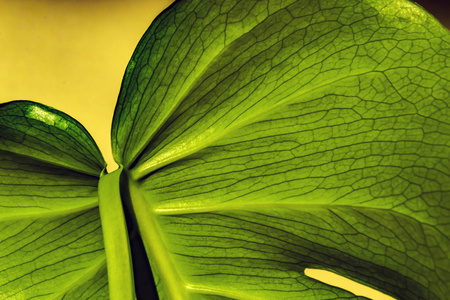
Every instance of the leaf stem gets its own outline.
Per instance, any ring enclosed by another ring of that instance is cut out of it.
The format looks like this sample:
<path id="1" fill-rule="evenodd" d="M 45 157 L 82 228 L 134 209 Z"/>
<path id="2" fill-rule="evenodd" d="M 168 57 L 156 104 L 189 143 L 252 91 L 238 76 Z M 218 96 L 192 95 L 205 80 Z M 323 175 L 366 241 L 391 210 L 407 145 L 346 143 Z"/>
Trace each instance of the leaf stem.
<path id="1" fill-rule="evenodd" d="M 102 227 L 107 261 L 108 278 L 110 299 L 115 300 L 122 300 L 135 299 L 134 280 L 132 262 L 126 223 L 120 193 L 120 176 L 123 169 L 121 168 L 107 175 L 101 176 L 99 184 L 99 204 Z"/>
<path id="2" fill-rule="evenodd" d="M 151 265 L 156 268 L 156 273 L 159 274 L 162 281 L 165 297 L 166 299 L 177 300 L 187 299 L 185 285 L 180 277 L 178 272 L 174 266 L 167 249 L 165 248 L 163 239 L 160 233 L 160 229 L 155 218 L 156 214 L 152 206 L 142 195 L 136 182 L 131 177 L 128 181 L 129 190 L 131 198 L 131 203 L 134 215 L 149 259 L 151 259 L 152 264 Z"/>

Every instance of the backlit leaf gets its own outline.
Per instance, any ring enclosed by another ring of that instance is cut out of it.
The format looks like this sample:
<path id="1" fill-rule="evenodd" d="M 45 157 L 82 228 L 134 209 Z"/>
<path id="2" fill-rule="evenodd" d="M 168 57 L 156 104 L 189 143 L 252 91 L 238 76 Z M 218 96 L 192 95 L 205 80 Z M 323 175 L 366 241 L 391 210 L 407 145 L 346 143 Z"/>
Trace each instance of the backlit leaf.
<path id="1" fill-rule="evenodd" d="M 450 123 L 449 92 L 450 36 L 448 31 L 422 9 L 409 1 L 204 1 L 191 0 L 177 2 L 157 18 L 142 39 L 127 68 L 113 123 L 112 139 L 115 159 L 123 165 L 129 178 L 131 204 L 161 291 L 167 299 L 227 297 L 241 299 L 321 299 L 352 298 L 351 294 L 318 282 L 304 275 L 304 268 L 326 269 L 364 283 L 400 299 L 444 299 L 450 291 L 449 229 L 450 213 Z"/>
<path id="2" fill-rule="evenodd" d="M 81 125 L 67 115 L 42 105 L 26 101 L 18 101 L 0 105 L 0 111 L 0 258 L 0 299 L 103 299 L 108 296 L 106 264 L 101 224 L 98 209 L 98 177 L 104 166 L 103 159 L 92 139 Z"/>

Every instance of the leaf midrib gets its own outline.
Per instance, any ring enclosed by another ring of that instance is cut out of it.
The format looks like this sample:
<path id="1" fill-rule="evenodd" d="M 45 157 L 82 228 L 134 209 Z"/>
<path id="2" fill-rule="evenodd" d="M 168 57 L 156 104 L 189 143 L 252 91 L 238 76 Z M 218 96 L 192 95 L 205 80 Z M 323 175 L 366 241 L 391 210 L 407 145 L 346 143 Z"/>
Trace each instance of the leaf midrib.
<path id="1" fill-rule="evenodd" d="M 187 86 L 183 83 L 183 86 L 177 94 L 177 100 L 173 106 L 160 121 L 155 127 L 155 128 L 149 137 L 146 143 L 142 145 L 130 160 L 129 166 L 134 165 L 139 158 L 145 150 L 145 149 L 153 140 L 157 135 L 159 131 L 169 119 L 175 111 L 192 91 L 196 88 L 199 82 L 204 76 L 207 72 L 209 70 L 210 66 L 214 64 L 216 60 L 212 57 L 207 64 L 205 64 L 203 68 L 199 69 L 194 80 Z M 267 17 L 251 28 L 250 28 L 240 36 L 231 41 L 228 41 L 228 43 L 224 43 L 223 48 L 213 57 L 220 57 L 222 53 L 226 52 L 235 41 L 241 39 L 250 32 L 256 27 L 260 24 L 264 23 L 268 18 L 289 6 L 288 4 L 287 6 L 279 9 L 267 15 Z M 141 113 L 135 118 L 140 119 L 141 117 Z M 135 127 L 135 123 L 132 124 L 132 129 L 136 128 Z M 127 141 L 126 145 L 128 145 L 128 141 L 129 137 L 127 137 Z M 226 38 L 226 29 L 224 34 Z M 141 106 L 141 100 L 138 105 Z M 154 96 L 153 92 L 150 97 Z M 170 39 L 172 39 L 172 35 Z M 185 58 L 184 56 L 183 62 Z"/>
<path id="2" fill-rule="evenodd" d="M 171 208 L 160 208 L 154 207 L 153 212 L 154 214 L 162 216 L 181 215 L 219 212 L 234 211 L 248 211 L 255 212 L 263 210 L 272 211 L 275 209 L 279 209 L 305 211 L 315 209 L 336 209 L 369 210 L 396 215 L 420 223 L 421 225 L 432 226 L 440 233 L 444 236 L 448 236 L 434 224 L 426 223 L 410 215 L 388 208 L 374 207 L 359 205 L 347 205 L 341 204 L 337 205 L 333 204 L 315 204 L 293 203 L 257 203 L 253 202 L 251 203 L 231 204 L 227 203 L 216 205 L 197 207 Z"/>
<path id="3" fill-rule="evenodd" d="M 78 285 L 93 275 L 100 270 L 100 268 L 106 265 L 106 258 L 105 256 L 94 265 L 90 267 L 88 271 L 81 276 L 70 284 L 64 289 L 50 298 L 52 300 L 61 299 L 61 296 L 66 294 L 70 289 Z"/>
<path id="4" fill-rule="evenodd" d="M 64 169 L 91 177 L 98 178 L 102 170 L 96 171 L 93 167 L 90 172 L 81 168 L 77 168 L 72 164 L 68 164 L 64 163 L 56 158 L 36 148 L 28 146 L 27 147 L 36 151 L 44 153 L 44 155 L 48 155 L 55 159 L 55 161 L 50 161 L 44 158 L 40 158 L 32 155 L 22 153 L 18 153 L 14 151 L 7 149 L 0 148 L 0 152 L 6 152 L 7 154 L 11 154 L 15 156 L 19 156 L 42 163 L 53 166 L 55 168 Z M 81 161 L 77 160 L 80 166 L 88 166 Z M 106 168 L 106 166 L 103 167 Z"/>
<path id="5" fill-rule="evenodd" d="M 261 110 L 244 120 L 240 122 L 235 123 L 219 134 L 215 135 L 211 138 L 203 140 L 202 143 L 197 143 L 196 147 L 193 147 L 177 154 L 162 160 L 155 162 L 152 160 L 148 160 L 143 163 L 137 165 L 132 169 L 129 172 L 134 180 L 139 180 L 151 173 L 171 163 L 193 154 L 209 146 L 218 140 L 245 126 L 257 121 L 267 115 L 272 113 L 276 110 L 278 110 L 310 93 L 320 91 L 320 90 L 340 81 L 355 77 L 372 73 L 384 73 L 380 71 L 369 71 L 355 72 L 354 74 L 342 76 L 336 79 L 324 81 L 319 85 L 313 87 L 299 93 L 293 93 L 294 95 L 286 98 L 273 105 Z"/>
<path id="6" fill-rule="evenodd" d="M 63 216 L 88 210 L 98 207 L 98 199 L 96 196 L 88 197 L 89 198 L 93 198 L 93 202 L 80 206 L 75 206 L 69 207 L 65 209 L 60 209 L 54 210 L 43 207 L 38 207 L 36 208 L 46 209 L 49 211 L 43 212 L 39 212 L 27 213 L 17 214 L 9 216 L 8 215 L 2 216 L 0 215 L 0 222 L 6 221 L 19 220 L 27 218 L 33 218 L 52 217 Z M 25 207 L 31 207 L 29 206 L 22 206 Z M 79 196 L 75 198 L 80 198 Z"/>

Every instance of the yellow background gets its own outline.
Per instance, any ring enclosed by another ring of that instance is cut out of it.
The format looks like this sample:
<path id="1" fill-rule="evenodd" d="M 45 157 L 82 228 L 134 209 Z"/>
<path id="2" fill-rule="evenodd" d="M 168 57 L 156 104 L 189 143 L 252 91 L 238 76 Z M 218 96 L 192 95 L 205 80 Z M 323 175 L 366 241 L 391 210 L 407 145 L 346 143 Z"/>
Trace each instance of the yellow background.
<path id="1" fill-rule="evenodd" d="M 44 1 L 30 0 L 0 0 L 0 103 L 12 100 L 31 100 L 40 102 L 56 108 L 69 114 L 84 125 L 97 142 L 109 166 L 109 172 L 117 167 L 112 159 L 110 141 L 110 130 L 113 113 L 123 74 L 128 61 L 138 41 L 151 22 L 173 0 L 105 0 L 101 1 L 87 0 L 48 0 Z M 376 299 L 390 299 L 354 285 L 353 292 Z M 339 285 L 345 284 L 343 280 L 329 275 L 317 275 Z"/>
<path id="2" fill-rule="evenodd" d="M 15 100 L 30 100 L 44 103 L 67 113 L 84 125 L 98 144 L 111 170 L 116 168 L 112 157 L 110 143 L 110 132 L 112 117 L 124 70 L 139 40 L 154 18 L 174 0 L 129 0 L 125 1 L 115 0 L 96 1 L 92 0 L 0 0 L 0 102 Z"/>

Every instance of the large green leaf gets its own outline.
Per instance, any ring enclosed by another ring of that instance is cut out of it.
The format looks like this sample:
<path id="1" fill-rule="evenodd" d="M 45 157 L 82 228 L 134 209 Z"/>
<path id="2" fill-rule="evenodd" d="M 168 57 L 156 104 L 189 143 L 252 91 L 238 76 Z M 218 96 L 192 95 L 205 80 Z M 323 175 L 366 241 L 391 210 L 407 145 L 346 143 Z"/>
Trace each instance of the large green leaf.
<path id="1" fill-rule="evenodd" d="M 158 17 L 141 40 L 126 71 L 113 122 L 112 139 L 115 159 L 124 166 L 129 182 L 129 195 L 125 199 L 132 209 L 157 280 L 161 298 L 314 299 L 352 298 L 351 294 L 320 283 L 303 275 L 307 267 L 331 270 L 376 288 L 400 299 L 446 299 L 450 285 L 450 159 L 450 33 L 429 15 L 410 1 L 236 1 L 211 1 L 187 0 L 177 2 Z"/>
<path id="2" fill-rule="evenodd" d="M 142 256 L 140 239 L 133 230 L 138 227 L 161 299 L 348 299 L 359 298 L 346 291 L 320 283 L 304 274 L 305 267 L 329 270 L 359 281 L 400 299 L 445 299 L 450 291 L 450 203 L 450 123 L 449 95 L 450 33 L 422 9 L 407 1 L 255 1 L 217 1 L 179 0 L 157 18 L 140 43 L 127 68 L 113 122 L 112 139 L 115 158 L 121 169 L 106 176 L 104 159 L 84 127 L 64 113 L 34 102 L 18 101 L 0 105 L 0 299 L 87 299 L 108 298 L 117 299 L 134 299 L 135 276 L 138 300 L 151 297 L 143 287 L 149 278 L 147 261 Z"/>
<path id="3" fill-rule="evenodd" d="M 0 299 L 103 299 L 108 296 L 107 273 L 102 231 L 98 207 L 98 177 L 105 165 L 102 157 L 91 137 L 81 125 L 67 115 L 48 107 L 28 101 L 16 101 L 0 105 L 0 295 Z"/>

